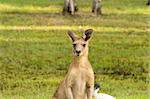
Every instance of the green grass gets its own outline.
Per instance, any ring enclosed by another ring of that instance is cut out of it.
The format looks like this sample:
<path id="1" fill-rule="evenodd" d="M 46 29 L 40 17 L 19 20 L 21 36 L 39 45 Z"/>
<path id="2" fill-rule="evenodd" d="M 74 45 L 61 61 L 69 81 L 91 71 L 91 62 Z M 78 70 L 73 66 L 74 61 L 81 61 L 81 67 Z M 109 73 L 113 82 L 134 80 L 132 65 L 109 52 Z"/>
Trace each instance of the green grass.
<path id="1" fill-rule="evenodd" d="M 102 91 L 117 97 L 117 99 L 150 99 L 149 92 L 149 62 L 150 58 L 149 53 L 149 32 L 150 32 L 148 24 L 149 18 L 148 8 L 146 5 L 146 0 L 103 0 L 103 16 L 96 16 L 91 13 L 91 0 L 86 0 L 87 2 L 83 3 L 85 0 L 78 0 L 79 8 L 79 13 L 75 16 L 62 16 L 61 13 L 64 0 L 0 0 L 0 99 L 50 99 L 58 85 L 63 78 L 72 59 L 71 52 L 72 46 L 70 41 L 66 34 L 67 30 L 72 30 L 76 32 L 80 35 L 86 28 L 94 28 L 94 34 L 92 40 L 91 38 L 90 47 L 89 58 L 94 70 L 96 73 L 96 82 L 100 82 L 102 86 Z"/>

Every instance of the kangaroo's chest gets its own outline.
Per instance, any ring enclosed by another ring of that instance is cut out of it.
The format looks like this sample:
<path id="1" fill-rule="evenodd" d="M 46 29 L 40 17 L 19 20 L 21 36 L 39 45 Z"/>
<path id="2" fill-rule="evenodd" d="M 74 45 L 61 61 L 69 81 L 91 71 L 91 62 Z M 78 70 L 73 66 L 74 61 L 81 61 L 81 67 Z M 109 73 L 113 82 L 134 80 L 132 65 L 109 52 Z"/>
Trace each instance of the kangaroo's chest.
<path id="1" fill-rule="evenodd" d="M 86 87 L 86 83 L 87 73 L 86 74 L 85 70 L 81 69 L 83 70 L 78 71 L 76 75 L 76 78 L 74 80 L 74 87 L 76 87 L 80 89 L 84 87 L 85 85 Z"/>
<path id="2" fill-rule="evenodd" d="M 88 75 L 88 70 L 84 69 L 85 68 L 80 68 L 77 73 L 76 76 L 75 80 L 74 78 L 74 83 L 72 87 L 72 89 L 75 99 L 84 99 L 84 98 L 86 94 L 86 84 L 87 80 L 89 73 Z"/>

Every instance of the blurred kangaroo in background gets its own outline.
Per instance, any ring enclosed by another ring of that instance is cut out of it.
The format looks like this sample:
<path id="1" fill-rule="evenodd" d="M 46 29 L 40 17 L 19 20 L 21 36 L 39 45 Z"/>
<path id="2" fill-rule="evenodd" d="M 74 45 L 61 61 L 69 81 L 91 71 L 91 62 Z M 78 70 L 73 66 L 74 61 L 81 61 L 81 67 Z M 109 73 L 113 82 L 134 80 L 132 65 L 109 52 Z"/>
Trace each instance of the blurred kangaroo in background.
<path id="1" fill-rule="evenodd" d="M 68 31 L 68 34 L 72 41 L 73 49 L 73 60 L 68 69 L 68 71 L 66 75 L 65 76 L 64 80 L 62 81 L 54 94 L 53 98 L 51 99 L 92 99 L 93 90 L 94 86 L 94 75 L 92 67 L 88 59 L 88 43 L 92 35 L 93 30 L 91 29 L 87 29 L 83 34 L 82 38 L 80 38 L 73 33 L 72 31 Z"/>
<path id="2" fill-rule="evenodd" d="M 101 7 L 102 7 L 101 2 L 101 0 L 93 0 L 92 11 L 94 13 L 97 15 L 102 14 Z"/>
<path id="3" fill-rule="evenodd" d="M 76 11 L 77 13 L 78 9 L 77 5 L 76 0 L 65 0 L 64 4 L 63 13 L 64 15 L 66 12 L 72 15 L 74 15 Z M 101 0 L 93 0 L 92 7 L 92 12 L 96 14 L 97 15 L 102 14 L 101 7 Z M 86 2 L 86 1 L 85 0 L 85 2 Z"/>

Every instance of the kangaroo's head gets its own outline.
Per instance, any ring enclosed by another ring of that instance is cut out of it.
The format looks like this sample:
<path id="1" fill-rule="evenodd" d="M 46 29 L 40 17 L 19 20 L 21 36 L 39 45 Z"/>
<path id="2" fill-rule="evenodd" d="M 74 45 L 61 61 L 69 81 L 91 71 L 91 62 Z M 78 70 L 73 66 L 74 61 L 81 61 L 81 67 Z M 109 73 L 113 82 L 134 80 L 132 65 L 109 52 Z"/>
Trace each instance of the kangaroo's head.
<path id="1" fill-rule="evenodd" d="M 71 31 L 68 31 L 68 34 L 72 41 L 73 49 L 73 53 L 75 57 L 76 55 L 76 57 L 88 55 L 88 42 L 90 39 L 92 35 L 93 30 L 91 29 L 86 29 L 88 30 L 84 30 L 86 31 L 84 32 L 82 37 L 80 37 L 80 38 Z"/>

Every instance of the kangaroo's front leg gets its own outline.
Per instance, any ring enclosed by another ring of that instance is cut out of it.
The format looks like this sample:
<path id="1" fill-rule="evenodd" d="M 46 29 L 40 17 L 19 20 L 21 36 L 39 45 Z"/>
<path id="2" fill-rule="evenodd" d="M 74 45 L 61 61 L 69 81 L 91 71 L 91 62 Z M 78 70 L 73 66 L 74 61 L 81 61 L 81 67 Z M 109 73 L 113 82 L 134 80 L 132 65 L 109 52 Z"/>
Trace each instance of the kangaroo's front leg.
<path id="1" fill-rule="evenodd" d="M 92 99 L 93 92 L 94 88 L 94 85 L 90 85 L 92 86 L 88 86 L 87 91 L 87 99 Z"/>
<path id="2" fill-rule="evenodd" d="M 67 99 L 73 99 L 73 95 L 72 92 L 71 87 L 67 87 L 69 88 L 66 88 L 66 95 Z"/>
<path id="3" fill-rule="evenodd" d="M 87 81 L 87 99 L 92 99 L 94 88 L 94 74 L 91 74 L 89 78 L 88 76 L 89 79 Z"/>
<path id="4" fill-rule="evenodd" d="M 68 74 L 67 74 L 65 82 L 65 88 L 66 98 L 69 99 L 73 99 L 74 97 L 73 98 L 72 88 L 71 90 L 74 80 L 75 76 L 74 78 L 74 74 L 70 73 Z"/>

